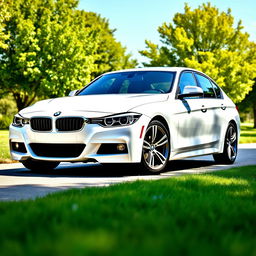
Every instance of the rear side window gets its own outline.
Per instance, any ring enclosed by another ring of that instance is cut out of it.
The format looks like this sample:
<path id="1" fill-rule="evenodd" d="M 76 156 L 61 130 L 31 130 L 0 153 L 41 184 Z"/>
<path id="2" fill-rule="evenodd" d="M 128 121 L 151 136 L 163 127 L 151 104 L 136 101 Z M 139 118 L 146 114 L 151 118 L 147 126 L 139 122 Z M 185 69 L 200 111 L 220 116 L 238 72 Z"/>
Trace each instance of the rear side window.
<path id="1" fill-rule="evenodd" d="M 188 85 L 193 86 L 197 86 L 196 82 L 192 73 L 190 72 L 183 72 L 180 77 L 179 86 L 179 92 L 177 93 L 183 93 L 184 88 Z"/>
<path id="2" fill-rule="evenodd" d="M 200 86 L 203 90 L 204 94 L 204 98 L 216 98 L 214 90 L 212 86 L 212 84 L 210 80 L 203 76 L 196 73 L 195 75 L 198 82 Z"/>
<path id="3" fill-rule="evenodd" d="M 221 99 L 222 98 L 222 94 L 220 89 L 215 83 L 211 81 L 213 87 L 217 98 Z"/>

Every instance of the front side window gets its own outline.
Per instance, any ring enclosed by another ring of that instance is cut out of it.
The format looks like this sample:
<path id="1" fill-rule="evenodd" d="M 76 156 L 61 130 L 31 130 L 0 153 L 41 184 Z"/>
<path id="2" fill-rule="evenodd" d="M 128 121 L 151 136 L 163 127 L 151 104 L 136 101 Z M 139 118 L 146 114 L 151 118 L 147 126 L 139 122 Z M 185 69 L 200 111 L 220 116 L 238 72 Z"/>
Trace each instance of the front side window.
<path id="1" fill-rule="evenodd" d="M 210 80 L 203 76 L 196 73 L 195 75 L 198 82 L 200 86 L 203 90 L 204 94 L 204 98 L 216 98 L 214 90 L 210 81 Z"/>
<path id="2" fill-rule="evenodd" d="M 104 75 L 90 84 L 81 91 L 78 95 L 83 95 L 106 94 L 117 94 L 148 93 L 152 94 L 167 93 L 171 91 L 173 83 L 175 76 L 176 72 L 152 71 L 135 71 L 131 72 L 124 72 L 108 74 Z"/>
<path id="3" fill-rule="evenodd" d="M 192 73 L 190 72 L 183 72 L 180 77 L 179 84 L 179 92 L 178 92 L 179 94 L 183 93 L 184 88 L 188 85 L 193 86 L 197 86 L 196 82 Z"/>

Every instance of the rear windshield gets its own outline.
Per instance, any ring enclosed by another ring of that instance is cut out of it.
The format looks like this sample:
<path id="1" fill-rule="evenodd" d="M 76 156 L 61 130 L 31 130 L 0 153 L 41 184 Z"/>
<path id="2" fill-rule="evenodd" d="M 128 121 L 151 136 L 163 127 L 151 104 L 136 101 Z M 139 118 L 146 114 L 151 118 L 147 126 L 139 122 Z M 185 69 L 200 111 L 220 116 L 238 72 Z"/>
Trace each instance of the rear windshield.
<path id="1" fill-rule="evenodd" d="M 175 76 L 175 72 L 151 71 L 135 71 L 131 72 L 124 72 L 109 74 L 104 75 L 99 78 L 80 91 L 77 95 L 84 95 L 107 94 L 133 94 L 131 93 L 148 94 L 146 93 L 152 94 L 167 93 L 171 91 L 173 83 Z"/>

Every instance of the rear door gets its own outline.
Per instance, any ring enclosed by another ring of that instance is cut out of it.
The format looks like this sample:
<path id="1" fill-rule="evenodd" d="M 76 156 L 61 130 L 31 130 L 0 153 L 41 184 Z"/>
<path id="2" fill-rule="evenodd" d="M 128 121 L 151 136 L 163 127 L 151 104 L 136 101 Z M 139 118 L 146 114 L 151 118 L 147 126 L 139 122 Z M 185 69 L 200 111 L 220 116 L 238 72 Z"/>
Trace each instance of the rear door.
<path id="1" fill-rule="evenodd" d="M 213 85 L 210 79 L 203 75 L 195 72 L 195 75 L 198 85 L 203 89 L 204 95 L 203 99 L 201 99 L 201 105 L 204 106 L 205 111 L 202 111 L 202 117 L 204 121 L 203 124 L 204 129 L 203 130 L 203 136 L 202 140 L 205 143 L 209 144 L 210 147 L 216 147 L 220 137 L 221 127 L 221 123 L 222 123 L 221 119 L 220 106 L 220 102 L 216 95 L 216 93 L 213 87 Z M 207 115 L 203 115 L 204 113 Z"/>

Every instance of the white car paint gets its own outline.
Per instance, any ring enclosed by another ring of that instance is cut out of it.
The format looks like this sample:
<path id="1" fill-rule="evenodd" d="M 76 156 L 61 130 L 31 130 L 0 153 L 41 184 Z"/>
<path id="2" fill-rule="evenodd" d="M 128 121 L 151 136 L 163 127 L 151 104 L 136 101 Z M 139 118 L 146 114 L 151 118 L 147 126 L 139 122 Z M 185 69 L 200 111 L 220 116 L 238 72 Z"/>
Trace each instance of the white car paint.
<path id="1" fill-rule="evenodd" d="M 15 143 L 24 143 L 27 152 L 21 152 L 11 149 L 11 155 L 14 160 L 23 161 L 30 159 L 46 161 L 72 162 L 85 161 L 89 159 L 93 159 L 101 163 L 141 163 L 143 142 L 146 130 L 151 121 L 156 117 L 160 117 L 165 120 L 168 125 L 168 129 L 170 136 L 170 151 L 169 160 L 215 153 L 222 153 L 224 149 L 224 145 L 225 135 L 230 121 L 235 122 L 237 129 L 237 139 L 239 135 L 240 122 L 239 115 L 234 104 L 222 90 L 223 98 L 219 99 L 215 98 L 187 98 L 183 100 L 177 98 L 177 89 L 181 73 L 185 71 L 195 71 L 188 68 L 144 68 L 111 72 L 107 74 L 115 74 L 120 72 L 149 71 L 177 72 L 175 78 L 171 92 L 160 94 L 151 94 L 147 93 L 141 94 L 121 94 L 89 95 L 58 98 L 40 101 L 31 106 L 20 111 L 19 115 L 29 120 L 33 117 L 49 117 L 52 119 L 53 129 L 47 132 L 31 130 L 30 124 L 26 124 L 22 127 L 10 126 L 10 142 Z M 72 117 L 97 118 L 120 113 L 131 113 L 141 113 L 141 117 L 133 124 L 128 126 L 110 127 L 103 127 L 98 124 L 92 123 L 85 123 L 82 129 L 78 131 L 59 132 L 55 126 L 55 121 L 60 117 Z M 67 144 L 72 143 L 79 143 L 87 145 L 78 157 L 56 157 L 40 156 L 34 153 L 29 143 Z M 117 154 L 101 154 L 97 153 L 102 143 L 122 143 L 127 145 L 128 152 Z M 53 114 L 61 110 L 61 115 L 56 117 Z"/>

